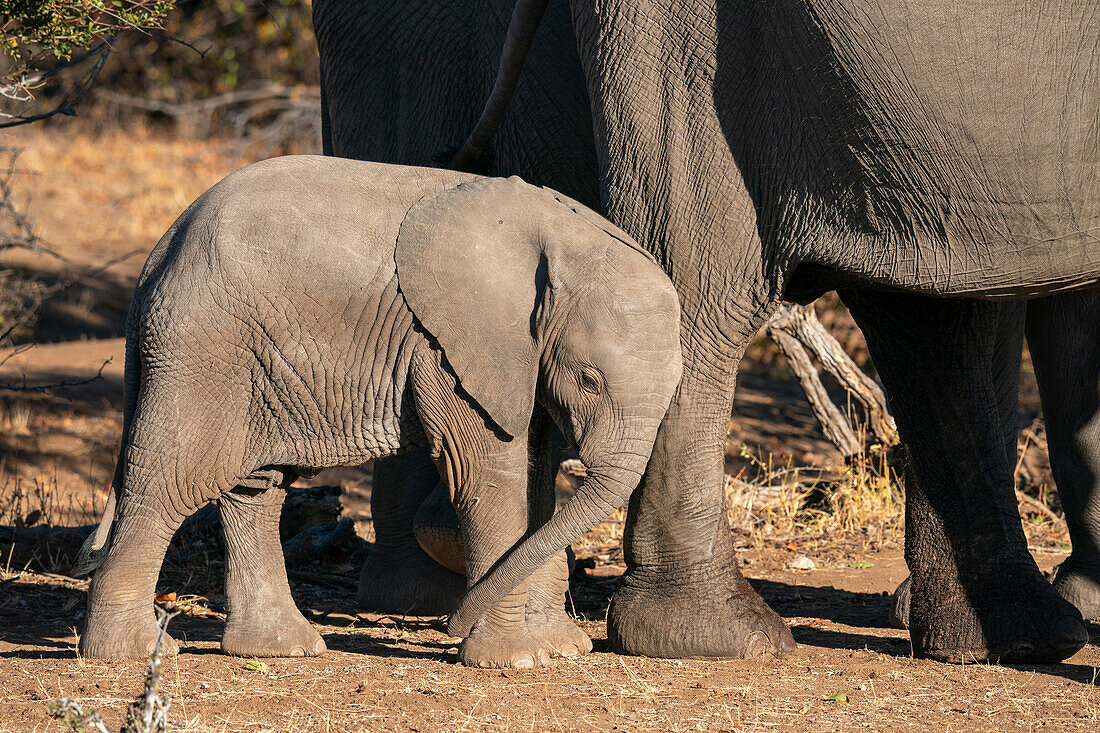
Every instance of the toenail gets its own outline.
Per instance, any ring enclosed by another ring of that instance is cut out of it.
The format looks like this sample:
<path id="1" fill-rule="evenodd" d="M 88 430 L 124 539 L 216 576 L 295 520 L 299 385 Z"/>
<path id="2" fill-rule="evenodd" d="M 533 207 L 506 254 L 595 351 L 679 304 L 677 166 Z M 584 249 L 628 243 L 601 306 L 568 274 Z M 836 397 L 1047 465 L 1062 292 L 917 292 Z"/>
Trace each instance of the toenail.
<path id="1" fill-rule="evenodd" d="M 529 669 L 534 667 L 534 660 L 529 656 L 523 656 L 513 660 L 512 666 L 518 669 Z"/>
<path id="2" fill-rule="evenodd" d="M 744 658 L 759 658 L 773 653 L 769 639 L 765 633 L 758 631 L 749 635 L 746 642 Z"/>
<path id="3" fill-rule="evenodd" d="M 561 651 L 562 656 L 566 657 L 570 657 L 575 656 L 579 654 L 579 649 L 575 645 L 569 644 L 570 645 L 565 645 Z"/>
<path id="4" fill-rule="evenodd" d="M 1083 645 L 1089 642 L 1089 636 L 1087 631 L 1083 624 L 1076 618 L 1072 616 L 1063 616 L 1057 623 L 1054 630 L 1056 637 L 1070 643 Z"/>
<path id="5" fill-rule="evenodd" d="M 290 657 L 305 657 L 306 653 L 304 648 L 300 646 L 294 646 L 290 651 Z"/>

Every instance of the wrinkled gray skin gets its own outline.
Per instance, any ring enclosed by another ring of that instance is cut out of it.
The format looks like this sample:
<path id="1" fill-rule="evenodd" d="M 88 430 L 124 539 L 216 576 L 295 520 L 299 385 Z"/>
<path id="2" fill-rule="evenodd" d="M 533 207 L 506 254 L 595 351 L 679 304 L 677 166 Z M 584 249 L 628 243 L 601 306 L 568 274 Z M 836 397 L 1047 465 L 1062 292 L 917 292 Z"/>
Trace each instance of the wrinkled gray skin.
<path id="1" fill-rule="evenodd" d="M 474 125 L 493 86 L 513 4 L 507 0 L 413 0 L 397 3 L 374 0 L 353 4 L 323 1 L 314 3 L 314 19 L 321 56 L 324 144 L 327 155 L 412 165 L 446 165 Z M 519 175 L 530 183 L 551 187 L 593 208 L 599 205 L 598 166 L 587 97 L 567 5 L 558 2 L 547 10 L 523 65 L 519 87 L 509 105 L 488 153 L 482 157 L 475 172 L 487 175 Z M 454 532 L 424 533 L 446 518 L 429 509 L 450 504 L 441 498 L 438 475 L 425 451 L 416 451 L 375 463 L 370 506 L 376 537 L 361 576 L 358 597 L 364 607 L 393 613 L 451 614 L 466 589 L 466 580 L 438 565 L 422 549 L 413 528 L 418 526 L 421 539 L 444 540 Z M 443 560 L 456 553 L 445 546 L 430 549 Z"/>
<path id="2" fill-rule="evenodd" d="M 230 176 L 198 199 L 158 243 L 139 279 L 128 321 L 125 431 L 109 509 L 87 547 L 87 565 L 99 565 L 90 587 L 87 627 L 80 640 L 81 653 L 98 658 L 139 658 L 148 655 L 156 635 L 151 603 L 165 548 L 183 519 L 211 499 L 219 502 L 226 536 L 229 616 L 221 648 L 232 654 L 255 656 L 319 654 L 325 643 L 292 604 L 278 540 L 278 518 L 285 486 L 298 475 L 426 447 L 451 490 L 461 523 L 472 590 L 452 620 L 452 630 L 465 637 L 458 654 L 467 665 L 526 667 L 592 649 L 589 639 L 564 613 L 565 546 L 624 502 L 641 478 L 656 432 L 681 374 L 677 297 L 663 270 L 623 233 L 571 199 L 514 179 L 488 179 L 446 171 L 297 155 L 259 163 Z M 543 462 L 552 420 L 575 445 L 589 473 L 573 500 L 552 518 L 554 469 Z"/>
<path id="3" fill-rule="evenodd" d="M 626 535 L 628 571 L 609 613 L 609 637 L 616 650 L 659 656 L 739 656 L 780 652 L 791 644 L 788 630 L 740 578 L 721 518 L 721 448 L 739 360 L 745 345 L 783 297 L 809 300 L 825 289 L 838 288 L 866 334 L 911 457 L 908 473 L 907 554 L 914 583 L 912 636 L 916 654 L 947 660 L 1049 660 L 1067 657 L 1087 640 L 1079 615 L 1046 584 L 1027 551 L 1012 496 L 1012 442 L 1023 306 L 985 298 L 1030 297 L 1095 283 L 1097 272 L 1097 169 L 1095 16 L 1066 2 L 1008 8 L 906 3 L 719 3 L 574 0 L 572 22 L 590 103 L 605 213 L 656 255 L 672 276 L 683 305 L 685 375 L 658 438 L 642 490 L 634 493 Z M 478 21 L 493 11 L 444 1 L 386 10 L 367 2 L 346 10 L 318 1 L 315 12 L 325 94 L 329 152 L 358 157 L 447 159 L 474 123 L 457 89 L 487 88 L 495 74 L 476 62 L 434 62 L 444 23 L 425 36 L 421 17 L 453 19 L 454 53 L 486 58 Z M 484 164 L 497 167 L 514 155 L 515 131 L 536 130 L 554 152 L 570 128 L 557 107 L 510 107 Z M 1095 449 L 1084 408 L 1069 404 L 1062 445 L 1085 445 L 1056 461 L 1081 468 Z M 522 75 L 516 97 L 569 86 L 569 50 L 526 86 Z M 1097 536 L 1088 509 L 1097 493 L 1086 469 L 1082 480 L 1061 490 L 1079 497 L 1081 534 Z M 1058 342 L 1071 339 L 1054 297 L 1031 321 Z M 562 32 L 561 3 L 551 3 L 530 53 L 539 54 L 541 35 Z M 1062 392 L 1050 369 L 1043 396 Z"/>
<path id="4" fill-rule="evenodd" d="M 1081 612 L 1085 619 L 1100 620 L 1100 329 L 1093 327 L 1100 322 L 1100 293 L 1094 290 L 1029 300 L 1026 309 L 1026 331 L 1029 349 L 1041 398 L 1051 467 L 1071 537 L 1072 554 L 1057 570 L 1053 583 L 1055 589 Z M 895 592 L 891 621 L 897 626 L 908 627 L 912 585 L 907 579 Z M 1014 434 L 1009 442 L 1014 447 Z M 1015 460 L 1014 449 L 1009 458 Z"/>

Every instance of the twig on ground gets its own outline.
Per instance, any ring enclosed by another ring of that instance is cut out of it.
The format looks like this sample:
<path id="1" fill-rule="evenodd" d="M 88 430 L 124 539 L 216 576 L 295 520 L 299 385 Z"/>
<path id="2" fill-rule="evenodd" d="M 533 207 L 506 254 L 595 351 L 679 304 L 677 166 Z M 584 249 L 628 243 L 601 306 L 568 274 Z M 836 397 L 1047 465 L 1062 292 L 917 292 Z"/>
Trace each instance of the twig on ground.
<path id="1" fill-rule="evenodd" d="M 1016 489 L 1015 494 L 1018 501 L 1028 506 L 1042 514 L 1054 522 L 1060 522 L 1064 519 L 1054 512 L 1044 503 Z"/>
<path id="2" fill-rule="evenodd" d="M 169 611 L 155 606 L 157 617 L 157 634 L 153 651 L 148 660 L 144 689 L 140 698 L 129 706 L 123 726 L 117 733 L 163 733 L 167 732 L 168 714 L 172 699 L 158 693 L 162 667 L 162 647 L 168 624 L 179 612 Z M 49 701 L 47 707 L 53 717 L 59 720 L 72 731 L 77 732 L 91 728 L 99 733 L 116 733 L 104 723 L 98 711 L 84 712 L 77 701 L 64 697 Z"/>
<path id="3" fill-rule="evenodd" d="M 346 577 L 328 573 L 317 573 L 288 569 L 287 574 L 289 578 L 337 588 L 352 588 L 356 587 L 356 581 Z"/>

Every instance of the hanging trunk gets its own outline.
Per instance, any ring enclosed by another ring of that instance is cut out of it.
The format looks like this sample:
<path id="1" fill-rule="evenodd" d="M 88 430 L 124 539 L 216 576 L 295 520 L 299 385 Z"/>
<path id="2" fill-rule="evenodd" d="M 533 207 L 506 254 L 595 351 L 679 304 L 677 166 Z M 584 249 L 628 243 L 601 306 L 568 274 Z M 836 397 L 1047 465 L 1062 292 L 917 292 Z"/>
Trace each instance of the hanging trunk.
<path id="1" fill-rule="evenodd" d="M 556 554 L 566 548 L 578 537 L 624 504 L 638 484 L 648 455 L 640 467 L 589 469 L 588 475 L 576 493 L 548 522 L 514 548 L 468 591 L 449 621 L 448 633 L 454 636 L 466 637 L 483 614 Z"/>

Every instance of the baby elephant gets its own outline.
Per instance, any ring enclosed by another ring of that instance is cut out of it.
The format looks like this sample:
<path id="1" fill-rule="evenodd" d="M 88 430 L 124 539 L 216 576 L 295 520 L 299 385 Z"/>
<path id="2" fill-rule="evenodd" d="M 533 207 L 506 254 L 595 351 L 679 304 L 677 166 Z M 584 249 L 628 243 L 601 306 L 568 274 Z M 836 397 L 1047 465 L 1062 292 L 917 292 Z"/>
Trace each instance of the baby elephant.
<path id="1" fill-rule="evenodd" d="M 137 286 L 128 317 L 123 440 L 108 508 L 82 553 L 83 570 L 95 568 L 81 653 L 100 659 L 147 656 L 156 636 L 151 603 L 166 547 L 183 520 L 209 500 L 218 500 L 226 539 L 228 619 L 221 647 L 230 654 L 263 656 L 319 654 L 326 645 L 292 602 L 277 533 L 284 488 L 298 476 L 327 467 L 357 464 L 428 445 L 461 519 L 470 589 L 451 622 L 463 662 L 481 666 L 534 666 L 554 655 L 589 651 L 591 641 L 564 613 L 565 546 L 624 502 L 641 479 L 660 423 L 681 375 L 678 300 L 663 270 L 624 233 L 575 201 L 518 180 L 311 156 L 291 156 L 254 164 L 222 180 L 189 207 L 153 249 Z M 574 498 L 553 516 L 552 422 L 574 443 L 588 476 Z"/>

